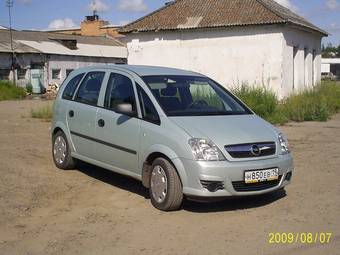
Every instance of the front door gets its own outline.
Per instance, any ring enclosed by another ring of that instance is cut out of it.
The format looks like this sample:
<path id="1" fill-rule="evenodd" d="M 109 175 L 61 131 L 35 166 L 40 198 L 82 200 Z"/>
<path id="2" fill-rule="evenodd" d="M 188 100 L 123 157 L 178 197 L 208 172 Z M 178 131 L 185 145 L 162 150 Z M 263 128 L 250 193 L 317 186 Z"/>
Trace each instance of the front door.
<path id="1" fill-rule="evenodd" d="M 84 157 L 94 159 L 95 134 L 95 127 L 96 116 L 98 109 L 97 105 L 103 80 L 106 72 L 97 71 L 99 72 L 89 72 L 85 77 L 80 85 L 74 100 L 69 102 L 67 117 L 67 121 L 71 135 L 72 140 L 77 154 Z"/>
<path id="2" fill-rule="evenodd" d="M 111 73 L 108 82 L 105 95 L 104 106 L 98 110 L 96 121 L 96 139 L 98 140 L 95 151 L 96 155 L 96 159 L 115 168 L 119 172 L 127 174 L 140 174 L 137 167 L 138 161 L 139 136 L 140 132 L 140 120 L 137 118 L 121 114 L 116 112 L 116 108 L 117 104 L 126 103 L 130 103 L 132 106 L 136 117 L 137 115 L 137 109 L 135 87 L 133 80 L 122 73 Z"/>
<path id="3" fill-rule="evenodd" d="M 31 83 L 33 91 L 31 91 L 35 94 L 39 94 L 43 92 L 44 88 L 44 70 L 42 69 L 31 69 Z"/>

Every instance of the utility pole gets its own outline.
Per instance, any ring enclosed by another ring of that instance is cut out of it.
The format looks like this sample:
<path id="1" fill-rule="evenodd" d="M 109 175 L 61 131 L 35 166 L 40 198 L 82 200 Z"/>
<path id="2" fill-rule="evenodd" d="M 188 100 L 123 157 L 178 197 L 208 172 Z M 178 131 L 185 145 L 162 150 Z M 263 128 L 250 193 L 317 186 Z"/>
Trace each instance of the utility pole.
<path id="1" fill-rule="evenodd" d="M 12 24 L 11 9 L 13 6 L 13 0 L 6 0 L 6 5 L 8 8 L 9 22 L 10 38 L 11 50 L 12 54 L 11 61 L 11 66 L 13 81 L 13 82 L 16 87 L 16 81 L 15 64 L 15 56 L 13 44 Z"/>

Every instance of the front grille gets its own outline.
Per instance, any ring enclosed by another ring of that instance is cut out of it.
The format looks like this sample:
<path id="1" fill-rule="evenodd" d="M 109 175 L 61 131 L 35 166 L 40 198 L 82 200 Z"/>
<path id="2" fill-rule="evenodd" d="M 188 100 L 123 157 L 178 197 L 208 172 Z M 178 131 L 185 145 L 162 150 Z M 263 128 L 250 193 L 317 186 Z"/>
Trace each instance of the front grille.
<path id="1" fill-rule="evenodd" d="M 261 157 L 274 155 L 276 152 L 276 143 L 274 142 L 264 142 L 262 143 L 255 143 L 243 144 L 229 145 L 225 146 L 225 150 L 234 158 L 248 158 Z"/>
<path id="2" fill-rule="evenodd" d="M 217 181 L 202 181 L 201 179 L 201 182 L 202 186 L 211 192 L 215 192 L 219 190 L 223 190 L 224 189 L 224 185 L 223 182 Z"/>
<path id="3" fill-rule="evenodd" d="M 280 184 L 280 183 L 282 176 L 279 176 L 279 179 L 274 181 L 269 181 L 256 183 L 248 184 L 243 181 L 232 182 L 233 187 L 235 191 L 239 192 L 243 192 L 260 191 L 272 188 Z"/>

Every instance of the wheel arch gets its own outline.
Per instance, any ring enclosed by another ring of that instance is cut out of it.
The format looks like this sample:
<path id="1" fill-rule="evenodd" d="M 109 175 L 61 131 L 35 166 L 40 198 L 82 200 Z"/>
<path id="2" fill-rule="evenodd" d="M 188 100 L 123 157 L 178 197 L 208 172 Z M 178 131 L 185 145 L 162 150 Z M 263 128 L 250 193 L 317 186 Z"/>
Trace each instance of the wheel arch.
<path id="1" fill-rule="evenodd" d="M 142 182 L 144 187 L 149 188 L 150 186 L 150 176 L 152 168 L 152 164 L 155 159 L 160 158 L 164 158 L 170 162 L 174 167 L 178 174 L 183 187 L 186 184 L 187 180 L 187 176 L 185 172 L 184 168 L 181 162 L 175 152 L 171 150 L 171 149 L 161 145 L 160 146 L 156 146 L 155 145 L 154 150 L 149 150 L 149 151 L 143 163 L 142 172 Z"/>
<path id="2" fill-rule="evenodd" d="M 72 149 L 72 151 L 75 151 L 75 148 L 69 132 L 66 130 L 68 130 L 66 126 L 63 122 L 58 122 L 54 124 L 52 130 L 52 137 L 59 131 L 63 132 L 65 135 Z"/>

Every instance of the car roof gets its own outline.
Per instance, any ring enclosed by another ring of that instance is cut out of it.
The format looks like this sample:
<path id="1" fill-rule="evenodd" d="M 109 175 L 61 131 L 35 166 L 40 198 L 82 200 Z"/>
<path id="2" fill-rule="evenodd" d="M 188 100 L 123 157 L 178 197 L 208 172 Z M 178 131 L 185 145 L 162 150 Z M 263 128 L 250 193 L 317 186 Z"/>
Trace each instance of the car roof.
<path id="1" fill-rule="evenodd" d="M 94 66 L 83 68 L 78 69 L 77 71 L 80 72 L 87 72 L 92 70 L 105 69 L 118 70 L 132 72 L 138 75 L 139 76 L 145 76 L 166 75 L 171 75 L 192 76 L 200 76 L 202 77 L 203 75 L 195 72 L 178 69 L 174 68 L 162 67 L 153 66 L 135 65 L 122 65 L 118 64 L 120 65 L 108 65 Z"/>

